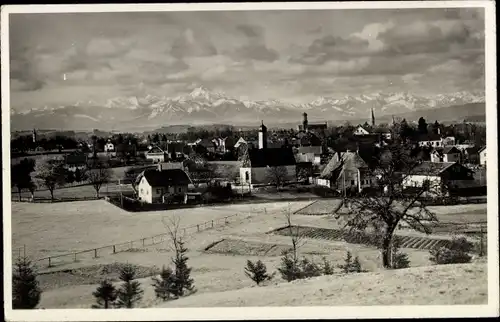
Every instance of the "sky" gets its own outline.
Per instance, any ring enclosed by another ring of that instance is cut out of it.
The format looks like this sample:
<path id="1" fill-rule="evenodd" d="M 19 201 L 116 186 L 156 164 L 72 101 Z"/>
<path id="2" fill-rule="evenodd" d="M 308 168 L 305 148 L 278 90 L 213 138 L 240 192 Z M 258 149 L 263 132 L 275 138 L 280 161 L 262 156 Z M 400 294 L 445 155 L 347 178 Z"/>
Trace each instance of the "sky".
<path id="1" fill-rule="evenodd" d="M 444 94 L 460 91 L 484 90 L 484 9 L 455 8 L 451 9 L 400 9 L 280 11 L 186 12 L 86 13 L 10 14 L 10 49 L 11 105 L 14 110 L 22 111 L 45 106 L 72 105 L 79 101 L 102 102 L 110 98 L 140 95 L 178 96 L 200 85 L 238 99 L 259 100 L 275 99 L 292 103 L 305 103 L 321 96 L 329 97 L 406 91 L 418 95 Z"/>

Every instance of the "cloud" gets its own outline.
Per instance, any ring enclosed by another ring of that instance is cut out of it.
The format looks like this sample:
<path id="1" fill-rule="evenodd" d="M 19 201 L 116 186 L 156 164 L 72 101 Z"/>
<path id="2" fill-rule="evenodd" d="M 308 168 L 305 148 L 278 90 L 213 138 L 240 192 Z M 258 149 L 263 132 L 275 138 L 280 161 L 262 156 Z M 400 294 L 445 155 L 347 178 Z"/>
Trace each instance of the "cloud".
<path id="1" fill-rule="evenodd" d="M 233 60 L 242 62 L 251 60 L 256 61 L 260 61 L 273 62 L 279 58 L 279 53 L 275 50 L 267 46 L 264 33 L 264 29 L 262 27 L 254 25 L 238 25 L 236 28 L 244 38 L 244 44 L 229 52 L 229 55 Z"/>
<path id="2" fill-rule="evenodd" d="M 170 50 L 171 55 L 176 58 L 189 57 L 197 57 L 212 56 L 217 54 L 217 51 L 215 47 L 206 36 L 199 35 L 191 29 L 187 29 L 182 33 L 180 34 L 174 42 Z"/>

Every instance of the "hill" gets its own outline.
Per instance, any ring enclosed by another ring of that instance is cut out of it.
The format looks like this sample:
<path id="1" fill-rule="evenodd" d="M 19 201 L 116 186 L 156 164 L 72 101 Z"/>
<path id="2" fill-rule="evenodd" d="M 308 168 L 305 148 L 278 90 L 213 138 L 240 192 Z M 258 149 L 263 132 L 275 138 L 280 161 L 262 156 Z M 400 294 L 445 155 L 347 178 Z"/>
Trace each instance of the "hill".
<path id="1" fill-rule="evenodd" d="M 245 288 L 223 292 L 194 295 L 165 303 L 160 307 L 235 307 L 244 306 L 248 307 L 261 306 L 315 306 L 385 305 L 450 305 L 465 304 L 470 305 L 487 303 L 487 267 L 486 263 L 442 265 L 376 272 L 342 275 L 323 276 L 306 280 L 299 280 L 288 283 L 284 282 L 266 286 Z"/>

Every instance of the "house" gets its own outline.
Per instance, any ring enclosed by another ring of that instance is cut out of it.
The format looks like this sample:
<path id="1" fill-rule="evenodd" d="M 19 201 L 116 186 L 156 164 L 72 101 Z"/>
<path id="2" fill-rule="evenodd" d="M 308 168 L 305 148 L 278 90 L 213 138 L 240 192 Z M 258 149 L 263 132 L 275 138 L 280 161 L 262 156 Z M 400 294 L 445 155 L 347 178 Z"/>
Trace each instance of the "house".
<path id="1" fill-rule="evenodd" d="M 479 161 L 480 165 L 486 166 L 487 159 L 486 152 L 486 146 L 485 146 L 478 150 L 479 156 Z"/>
<path id="2" fill-rule="evenodd" d="M 421 135 L 417 138 L 418 144 L 419 146 L 424 147 L 428 146 L 429 147 L 439 148 L 443 147 L 443 140 L 441 136 L 441 135 L 433 133 L 430 133 Z"/>
<path id="3" fill-rule="evenodd" d="M 137 148 L 135 144 L 132 144 L 129 140 L 128 144 L 124 143 L 118 144 L 116 147 L 116 156 L 119 158 L 132 158 L 137 156 Z"/>
<path id="4" fill-rule="evenodd" d="M 441 149 L 439 148 L 435 148 L 430 154 L 431 162 L 459 162 L 461 158 L 461 154 L 460 152 L 456 147 L 452 146 L 447 146 Z"/>
<path id="5" fill-rule="evenodd" d="M 313 164 L 321 164 L 322 146 L 302 146 L 297 149 L 296 157 L 296 161 L 299 162 L 310 162 Z"/>
<path id="6" fill-rule="evenodd" d="M 443 189 L 443 187 L 447 187 L 451 188 L 465 186 L 469 186 L 474 184 L 474 178 L 473 171 L 463 166 L 457 162 L 442 162 L 436 163 L 427 161 L 423 161 L 413 169 L 411 171 L 402 182 L 403 188 L 421 187 L 424 182 L 428 181 L 431 185 L 431 191 L 426 195 L 431 195 L 439 193 L 446 193 Z"/>
<path id="7" fill-rule="evenodd" d="M 371 172 L 367 163 L 360 155 L 357 151 L 348 151 L 345 152 L 335 153 L 323 170 L 317 181 L 318 185 L 329 187 L 338 191 L 346 191 L 360 192 L 364 189 L 371 187 L 375 182 L 376 178 Z"/>
<path id="8" fill-rule="evenodd" d="M 104 152 L 111 152 L 115 151 L 115 147 L 113 143 L 108 138 L 108 140 L 104 146 Z"/>
<path id="9" fill-rule="evenodd" d="M 210 153 L 215 153 L 216 147 L 215 143 L 212 141 L 208 139 L 202 139 L 202 140 L 198 142 L 197 147 L 201 147 L 205 150 Z"/>
<path id="10" fill-rule="evenodd" d="M 371 133 L 368 131 L 360 125 L 355 129 L 356 130 L 352 133 L 355 135 L 368 135 Z"/>
<path id="11" fill-rule="evenodd" d="M 467 147 L 463 149 L 462 150 L 462 159 L 464 163 L 473 164 L 479 164 L 479 152 L 480 148 L 478 147 L 473 146 L 471 147 Z"/>
<path id="12" fill-rule="evenodd" d="M 65 156 L 65 167 L 67 170 L 75 172 L 77 169 L 81 170 L 85 168 L 87 166 L 88 156 L 86 153 L 78 152 L 74 152 Z"/>
<path id="13" fill-rule="evenodd" d="M 273 180 L 272 176 L 273 172 L 279 173 L 280 179 L 285 182 L 296 181 L 297 176 L 296 171 L 296 162 L 292 147 L 283 148 L 267 148 L 267 127 L 262 123 L 259 130 L 259 141 L 258 148 L 249 149 L 242 158 L 242 164 L 240 168 L 240 184 L 247 185 L 252 189 L 255 184 L 271 184 Z"/>
<path id="14" fill-rule="evenodd" d="M 145 155 L 146 159 L 151 160 L 155 163 L 164 162 L 165 162 L 166 156 L 166 152 L 158 146 L 152 146 L 150 150 L 145 153 Z"/>
<path id="15" fill-rule="evenodd" d="M 215 144 L 215 148 L 216 152 L 221 153 L 223 154 L 227 152 L 226 147 L 226 141 L 227 137 L 225 138 L 218 137 L 216 138 L 215 138 L 211 141 Z"/>
<path id="16" fill-rule="evenodd" d="M 234 148 L 238 149 L 242 144 L 247 144 L 247 141 L 242 137 L 240 137 L 234 145 Z"/>
<path id="17" fill-rule="evenodd" d="M 182 200 L 186 203 L 188 189 L 188 185 L 191 184 L 191 180 L 184 170 L 180 169 L 168 169 L 164 170 L 152 169 L 145 170 L 137 177 L 136 182 L 138 194 L 138 200 L 147 203 L 168 203 L 175 200 Z"/>

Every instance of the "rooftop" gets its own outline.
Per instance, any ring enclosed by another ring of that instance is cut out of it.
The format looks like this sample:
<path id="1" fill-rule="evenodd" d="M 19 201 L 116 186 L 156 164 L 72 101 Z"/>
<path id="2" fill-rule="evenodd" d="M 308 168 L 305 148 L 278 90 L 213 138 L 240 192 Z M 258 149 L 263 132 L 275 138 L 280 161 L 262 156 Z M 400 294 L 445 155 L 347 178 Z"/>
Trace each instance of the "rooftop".
<path id="1" fill-rule="evenodd" d="M 265 149 L 255 149 L 249 150 L 249 156 L 252 167 L 281 166 L 296 165 L 295 157 L 291 148 L 267 148 Z"/>
<path id="2" fill-rule="evenodd" d="M 187 185 L 192 183 L 186 172 L 180 169 L 169 169 L 160 171 L 155 169 L 147 169 L 142 174 L 146 179 L 151 186 L 156 187 L 160 186 L 161 187 L 176 185 Z"/>

